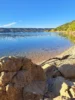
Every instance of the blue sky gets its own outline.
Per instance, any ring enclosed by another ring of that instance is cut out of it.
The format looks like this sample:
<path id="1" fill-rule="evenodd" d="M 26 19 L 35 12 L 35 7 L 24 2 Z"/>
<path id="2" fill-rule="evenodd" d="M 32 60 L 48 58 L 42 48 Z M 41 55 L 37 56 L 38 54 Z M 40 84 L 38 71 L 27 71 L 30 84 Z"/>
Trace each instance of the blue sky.
<path id="1" fill-rule="evenodd" d="M 75 0 L 0 0 L 0 27 L 23 27 L 28 28 L 28 27 L 32 28 L 36 27 L 34 28 L 45 28 L 45 27 L 47 28 L 56 27 L 64 23 L 69 22 L 73 20 L 75 20 Z"/>

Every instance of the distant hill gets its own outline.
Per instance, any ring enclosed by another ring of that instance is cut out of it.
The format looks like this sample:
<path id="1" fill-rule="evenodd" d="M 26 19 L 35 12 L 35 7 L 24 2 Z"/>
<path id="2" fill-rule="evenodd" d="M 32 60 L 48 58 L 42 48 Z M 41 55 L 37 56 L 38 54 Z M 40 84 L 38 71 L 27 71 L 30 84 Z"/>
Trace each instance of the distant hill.
<path id="1" fill-rule="evenodd" d="M 9 32 L 42 32 L 46 30 L 51 30 L 51 28 L 0 28 L 0 32 L 4 32 L 2 33 Z"/>
<path id="2" fill-rule="evenodd" d="M 64 24 L 58 27 L 51 30 L 47 30 L 50 31 L 69 31 L 67 32 L 75 31 L 75 19 L 74 21 Z"/>

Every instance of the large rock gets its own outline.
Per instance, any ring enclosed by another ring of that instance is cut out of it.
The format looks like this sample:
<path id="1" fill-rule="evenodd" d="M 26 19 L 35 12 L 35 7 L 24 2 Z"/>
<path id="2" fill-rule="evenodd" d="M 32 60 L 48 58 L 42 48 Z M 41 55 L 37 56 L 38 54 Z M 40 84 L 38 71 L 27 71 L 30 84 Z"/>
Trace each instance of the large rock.
<path id="1" fill-rule="evenodd" d="M 43 66 L 41 67 L 43 68 L 46 75 L 47 80 L 48 79 L 54 77 L 61 76 L 61 75 L 60 71 L 55 67 L 57 66 L 50 64 L 52 65 L 46 64 Z"/>
<path id="2" fill-rule="evenodd" d="M 75 100 L 75 46 L 71 48 L 60 55 L 50 59 L 42 63 L 41 65 L 44 70 L 44 73 L 45 71 L 47 77 L 46 77 L 48 81 L 48 90 L 54 94 L 54 98 L 51 100 Z"/>
<path id="3" fill-rule="evenodd" d="M 16 76 L 12 78 L 12 83 L 17 87 L 23 87 L 29 84 L 33 81 L 33 77 L 30 71 L 21 70 L 19 71 L 18 71 L 16 75 L 14 75 Z"/>
<path id="4" fill-rule="evenodd" d="M 39 99 L 43 97 L 39 94 L 31 93 L 32 92 L 28 93 L 30 92 L 25 92 L 24 99 L 25 100 L 41 100 L 43 99 Z"/>
<path id="5" fill-rule="evenodd" d="M 71 79 L 75 78 L 75 59 L 67 59 L 63 61 L 61 61 L 61 62 L 57 67 L 58 69 L 65 78 L 71 78 Z"/>
<path id="6" fill-rule="evenodd" d="M 68 92 L 69 90 L 69 86 L 64 82 L 61 87 L 60 91 L 60 95 L 66 97 L 70 98 L 70 96 Z"/>
<path id="7" fill-rule="evenodd" d="M 43 64 L 43 67 L 42 67 L 44 70 L 47 70 L 48 69 L 48 71 L 47 71 L 48 73 L 51 72 L 51 71 L 49 71 L 50 70 L 55 68 L 52 67 L 55 66 L 59 71 L 63 77 L 73 79 L 75 78 L 75 46 L 64 52 L 65 52 L 58 56 L 48 60 L 48 61 L 47 61 Z M 52 70 L 52 73 L 50 75 L 52 75 L 54 73 L 53 70 Z M 53 66 L 50 65 L 53 65 Z M 42 64 L 41 65 L 42 65 Z M 50 67 L 51 67 L 51 68 Z M 48 68 L 49 68 L 49 69 Z M 49 75 L 48 76 L 49 76 Z"/>
<path id="8" fill-rule="evenodd" d="M 6 87 L 6 94 L 8 98 L 7 100 L 23 100 L 23 89 L 20 87 L 16 87 L 12 84 L 8 84 Z"/>
<path id="9" fill-rule="evenodd" d="M 0 78 L 0 86 L 4 86 L 10 82 L 11 82 L 11 81 L 14 76 L 15 74 L 16 76 L 16 72 L 1 72 L 0 75 L 1 73 Z"/>
<path id="10" fill-rule="evenodd" d="M 7 71 L 11 72 L 20 70 L 20 69 L 22 65 L 22 58 L 14 57 L 8 56 L 10 57 L 2 57 L 0 60 L 0 72 L 5 71 Z"/>
<path id="11" fill-rule="evenodd" d="M 70 98 L 72 97 L 70 96 L 69 92 L 69 90 L 71 94 L 74 98 L 73 94 L 74 96 L 74 93 L 70 91 L 71 88 L 73 91 L 72 86 L 74 86 L 74 83 L 70 81 L 65 79 L 66 78 L 60 77 L 56 77 L 58 78 L 52 78 L 48 80 L 48 85 L 49 83 L 48 87 L 49 91 L 53 93 L 55 96 L 60 96 L 58 95 L 64 96 Z M 70 86 L 70 89 L 69 88 Z"/>
<path id="12" fill-rule="evenodd" d="M 38 81 L 38 82 L 43 81 L 45 81 L 45 75 L 43 70 L 40 66 L 33 63 L 32 62 L 31 60 L 24 57 L 4 57 L 0 59 L 0 100 L 29 100 L 29 97 L 32 100 L 34 99 L 32 98 L 37 98 L 34 100 L 39 100 L 39 96 L 42 94 L 38 93 L 37 92 L 35 96 L 33 92 L 32 91 L 31 96 L 29 96 L 30 92 L 28 93 L 27 91 L 25 96 L 24 96 L 25 93 L 23 92 L 27 86 L 33 82 Z M 26 96 L 27 99 L 25 99 L 25 97 Z M 34 87 L 34 84 L 33 85 Z M 41 86 L 42 88 L 42 85 Z"/>
<path id="13" fill-rule="evenodd" d="M 43 81 L 38 82 L 40 81 L 34 81 L 36 82 L 32 82 L 31 84 L 24 88 L 23 94 L 24 100 L 39 100 L 43 98 L 43 96 L 45 89 L 46 83 Z"/>
<path id="14" fill-rule="evenodd" d="M 36 80 L 41 81 L 41 80 L 44 81 L 45 79 L 45 74 L 42 68 L 40 67 L 42 66 L 34 65 L 30 68 L 32 68 L 31 71 L 33 78 L 33 80 L 38 81 Z M 33 68 L 33 66 L 34 66 L 34 67 Z"/>

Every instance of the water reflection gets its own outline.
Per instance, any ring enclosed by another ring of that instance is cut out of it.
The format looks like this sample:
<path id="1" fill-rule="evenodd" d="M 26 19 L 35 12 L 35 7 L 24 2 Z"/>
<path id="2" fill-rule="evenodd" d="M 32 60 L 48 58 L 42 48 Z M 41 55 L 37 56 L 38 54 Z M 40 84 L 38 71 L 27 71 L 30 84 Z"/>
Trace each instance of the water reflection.
<path id="1" fill-rule="evenodd" d="M 44 32 L 28 32 L 30 33 L 26 32 L 22 33 L 21 32 L 17 32 L 15 33 L 0 33 L 0 57 L 5 56 L 13 55 L 20 56 L 27 56 L 31 57 L 29 56 L 33 57 L 30 55 L 34 55 L 32 56 L 42 59 L 39 57 L 44 57 L 45 60 L 46 56 L 48 56 L 48 57 L 56 53 L 57 55 L 59 51 L 60 52 L 72 46 L 73 44 L 69 39 L 64 37 L 64 36 L 61 35 L 56 33 Z M 45 58 L 44 56 L 45 54 Z"/>
<path id="2" fill-rule="evenodd" d="M 63 33 L 58 33 L 59 35 L 69 40 L 73 43 L 75 43 L 75 36 L 71 35 L 73 34 Z"/>
<path id="3" fill-rule="evenodd" d="M 0 38 L 5 38 L 9 37 L 10 39 L 10 37 L 14 38 L 21 37 L 19 38 L 24 37 L 33 37 L 34 35 L 34 37 L 47 36 L 53 36 L 57 35 L 55 36 L 60 35 L 55 33 L 53 34 L 54 33 L 44 32 L 18 32 L 12 33 L 14 32 L 10 32 L 8 33 L 0 33 Z"/>

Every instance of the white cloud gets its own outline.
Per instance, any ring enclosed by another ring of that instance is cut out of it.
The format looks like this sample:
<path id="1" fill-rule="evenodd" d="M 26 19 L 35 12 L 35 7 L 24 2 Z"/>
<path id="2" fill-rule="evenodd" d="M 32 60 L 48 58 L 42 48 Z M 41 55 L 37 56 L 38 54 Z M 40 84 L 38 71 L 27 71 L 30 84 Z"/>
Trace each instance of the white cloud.
<path id="1" fill-rule="evenodd" d="M 13 22 L 11 23 L 5 24 L 0 26 L 1 27 L 10 27 L 16 24 L 18 22 Z"/>

